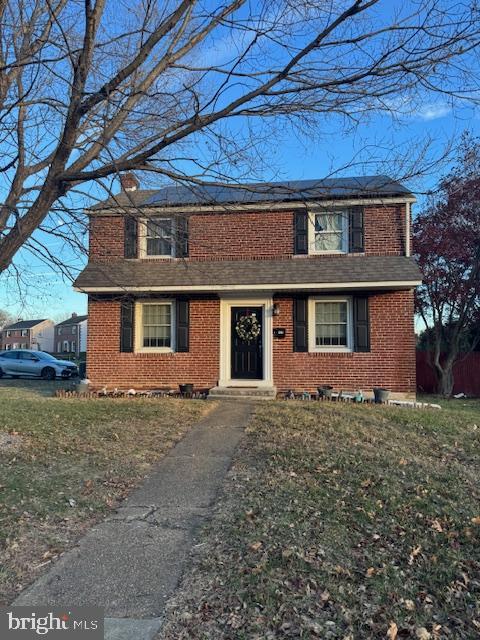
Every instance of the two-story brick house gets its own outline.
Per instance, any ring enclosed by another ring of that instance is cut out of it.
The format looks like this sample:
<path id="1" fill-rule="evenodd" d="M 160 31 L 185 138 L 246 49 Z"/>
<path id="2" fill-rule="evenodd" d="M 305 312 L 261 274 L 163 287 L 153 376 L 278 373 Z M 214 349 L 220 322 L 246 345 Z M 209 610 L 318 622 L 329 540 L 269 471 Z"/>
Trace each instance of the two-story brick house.
<path id="1" fill-rule="evenodd" d="M 48 319 L 37 319 L 35 320 L 20 320 L 3 328 L 1 332 L 0 341 L 2 350 L 23 349 L 31 349 L 43 351 L 52 352 L 53 348 L 54 323 Z"/>
<path id="2" fill-rule="evenodd" d="M 79 315 L 76 313 L 72 313 L 71 317 L 55 325 L 55 332 L 54 345 L 57 354 L 70 354 L 77 357 L 86 351 L 87 345 L 88 319 L 88 315 Z"/>
<path id="3" fill-rule="evenodd" d="M 127 190 L 90 210 L 90 261 L 76 282 L 76 288 L 89 294 L 88 376 L 94 386 L 111 385 L 122 387 L 151 388 L 190 383 L 203 387 L 242 388 L 314 390 L 320 385 L 369 391 L 375 386 L 384 386 L 400 397 L 415 394 L 415 346 L 413 320 L 413 290 L 420 281 L 420 274 L 410 255 L 410 209 L 415 197 L 399 183 L 382 176 L 221 187 L 170 187 L 159 190 L 136 190 L 135 181 L 130 177 Z"/>

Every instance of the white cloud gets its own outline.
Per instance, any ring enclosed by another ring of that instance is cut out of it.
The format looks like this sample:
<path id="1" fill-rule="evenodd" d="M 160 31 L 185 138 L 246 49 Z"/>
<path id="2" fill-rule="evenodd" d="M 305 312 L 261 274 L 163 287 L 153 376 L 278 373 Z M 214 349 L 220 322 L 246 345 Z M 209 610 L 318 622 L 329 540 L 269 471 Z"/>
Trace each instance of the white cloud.
<path id="1" fill-rule="evenodd" d="M 432 120 L 444 117 L 452 112 L 452 107 L 446 103 L 426 103 L 417 110 L 416 114 L 420 119 L 425 120 Z"/>

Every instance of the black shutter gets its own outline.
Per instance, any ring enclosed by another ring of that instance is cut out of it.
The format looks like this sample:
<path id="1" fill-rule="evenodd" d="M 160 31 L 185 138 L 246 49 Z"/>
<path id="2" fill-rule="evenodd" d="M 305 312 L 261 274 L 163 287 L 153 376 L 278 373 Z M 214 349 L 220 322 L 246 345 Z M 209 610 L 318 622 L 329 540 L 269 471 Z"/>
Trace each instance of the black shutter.
<path id="1" fill-rule="evenodd" d="M 120 319 L 120 352 L 133 352 L 134 340 L 134 304 L 133 300 L 125 300 L 121 302 Z"/>
<path id="2" fill-rule="evenodd" d="M 189 352 L 189 301 L 184 299 L 177 299 L 176 304 L 176 343 L 175 350 L 178 352 Z"/>
<path id="3" fill-rule="evenodd" d="M 294 213 L 294 254 L 308 254 L 308 216 L 307 211 L 298 211 Z"/>
<path id="4" fill-rule="evenodd" d="M 293 315 L 293 350 L 296 352 L 308 352 L 308 314 L 307 312 L 308 298 L 294 298 Z"/>
<path id="5" fill-rule="evenodd" d="M 124 258 L 137 258 L 137 221 L 135 217 L 129 216 L 124 216 Z"/>
<path id="6" fill-rule="evenodd" d="M 353 308 L 354 324 L 354 351 L 359 352 L 366 352 L 370 351 L 369 311 L 368 308 L 368 296 L 355 296 L 353 299 L 354 310 Z"/>
<path id="7" fill-rule="evenodd" d="M 349 211 L 349 253 L 364 252 L 364 210 L 363 206 L 354 206 Z"/>
<path id="8" fill-rule="evenodd" d="M 188 257 L 188 216 L 178 216 L 176 219 L 176 257 Z"/>

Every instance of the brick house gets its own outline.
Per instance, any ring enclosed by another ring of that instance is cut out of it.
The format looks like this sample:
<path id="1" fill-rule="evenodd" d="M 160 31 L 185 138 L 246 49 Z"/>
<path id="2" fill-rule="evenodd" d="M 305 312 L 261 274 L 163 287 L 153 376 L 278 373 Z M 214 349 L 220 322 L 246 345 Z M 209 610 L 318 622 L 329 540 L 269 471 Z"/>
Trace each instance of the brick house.
<path id="1" fill-rule="evenodd" d="M 410 255 L 410 227 L 412 195 L 402 184 L 382 176 L 219 187 L 169 187 L 159 190 L 139 190 L 133 176 L 126 176 L 121 194 L 90 209 L 90 261 L 75 283 L 76 289 L 89 294 L 88 376 L 94 386 L 153 388 L 192 383 L 200 387 L 220 387 L 220 391 L 257 387 L 267 394 L 289 389 L 313 391 L 324 383 L 339 389 L 371 391 L 374 386 L 387 387 L 395 397 L 412 397 L 415 392 L 415 353 L 413 292 L 421 277 Z"/>
<path id="2" fill-rule="evenodd" d="M 2 350 L 21 349 L 31 349 L 50 352 L 53 352 L 53 345 L 54 325 L 52 321 L 47 319 L 39 319 L 37 320 L 24 320 L 18 321 L 3 328 L 0 334 L 0 341 Z"/>
<path id="3" fill-rule="evenodd" d="M 73 312 L 71 317 L 55 325 L 54 347 L 57 354 L 71 354 L 77 357 L 82 353 L 86 352 L 87 344 L 88 320 L 88 316 L 84 315 L 80 316 Z"/>

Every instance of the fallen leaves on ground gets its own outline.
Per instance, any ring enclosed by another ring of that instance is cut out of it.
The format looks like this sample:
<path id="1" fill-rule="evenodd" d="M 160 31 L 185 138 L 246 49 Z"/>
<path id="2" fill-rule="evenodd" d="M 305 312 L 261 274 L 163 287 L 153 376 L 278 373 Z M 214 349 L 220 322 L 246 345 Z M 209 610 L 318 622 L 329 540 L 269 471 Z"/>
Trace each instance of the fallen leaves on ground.
<path id="1" fill-rule="evenodd" d="M 280 402 L 259 407 L 241 446 L 213 520 L 205 530 L 190 571 L 186 572 L 181 588 L 169 604 L 162 640 L 283 640 L 287 638 L 334 640 L 470 640 L 480 633 L 480 531 L 477 518 L 480 495 L 480 434 L 471 430 L 471 412 L 456 407 L 439 412 L 320 403 Z"/>
<path id="2" fill-rule="evenodd" d="M 43 397 L 34 393 L 34 383 L 26 391 L 19 385 L 14 388 L 0 384 L 0 460 L 0 604 L 10 603 L 16 593 L 25 587 L 61 553 L 68 548 L 111 508 L 116 507 L 146 473 L 149 467 L 167 451 L 209 407 L 201 401 L 153 400 L 77 400 Z M 2 449 L 3 434 L 18 446 Z"/>

